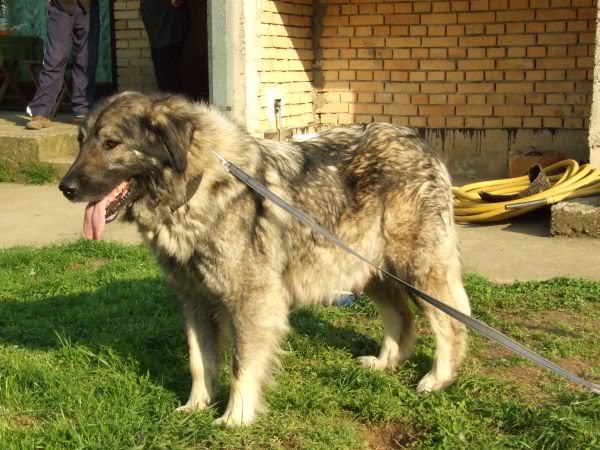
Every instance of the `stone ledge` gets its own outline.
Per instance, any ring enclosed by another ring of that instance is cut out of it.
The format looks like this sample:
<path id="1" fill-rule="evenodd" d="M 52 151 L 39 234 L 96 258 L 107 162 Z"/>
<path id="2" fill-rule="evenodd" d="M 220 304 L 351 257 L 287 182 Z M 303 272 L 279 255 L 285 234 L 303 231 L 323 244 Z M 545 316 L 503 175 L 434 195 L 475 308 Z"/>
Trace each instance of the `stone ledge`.
<path id="1" fill-rule="evenodd" d="M 75 158 L 78 152 L 78 144 L 77 139 L 78 127 L 70 123 L 71 116 L 62 116 L 55 119 L 49 128 L 35 131 L 25 129 L 24 125 L 29 118 L 14 112 L 1 112 L 0 117 L 0 159 L 12 167 L 17 167 L 33 162 L 45 162 L 56 166 L 61 173 Z"/>
<path id="2" fill-rule="evenodd" d="M 584 236 L 596 238 L 600 238 L 600 196 L 581 198 L 561 202 L 551 207 L 551 234 L 557 236 L 564 236 L 577 237 Z"/>

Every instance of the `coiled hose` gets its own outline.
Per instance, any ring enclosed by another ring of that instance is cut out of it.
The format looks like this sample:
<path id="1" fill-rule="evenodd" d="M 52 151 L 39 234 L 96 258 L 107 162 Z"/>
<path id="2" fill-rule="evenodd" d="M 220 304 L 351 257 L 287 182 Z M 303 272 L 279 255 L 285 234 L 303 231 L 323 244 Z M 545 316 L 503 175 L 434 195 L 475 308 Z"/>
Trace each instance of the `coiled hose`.
<path id="1" fill-rule="evenodd" d="M 483 200 L 480 193 L 484 193 L 483 198 L 507 195 L 516 195 L 528 189 L 531 181 L 529 177 L 525 176 L 473 183 L 460 187 L 453 187 L 455 220 L 460 223 L 484 223 L 500 221 L 519 216 L 540 208 L 568 199 L 600 195 L 600 170 L 593 167 L 589 164 L 579 165 L 575 160 L 562 160 L 541 170 L 547 177 L 550 187 L 540 192 L 520 198 L 504 201 L 493 201 Z"/>

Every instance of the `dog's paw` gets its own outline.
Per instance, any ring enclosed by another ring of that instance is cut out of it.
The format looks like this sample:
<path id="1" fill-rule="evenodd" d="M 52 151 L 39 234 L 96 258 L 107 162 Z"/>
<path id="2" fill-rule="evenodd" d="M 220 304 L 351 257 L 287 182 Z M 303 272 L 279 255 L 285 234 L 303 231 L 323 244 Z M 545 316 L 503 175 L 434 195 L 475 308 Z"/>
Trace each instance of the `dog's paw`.
<path id="1" fill-rule="evenodd" d="M 192 396 L 185 405 L 179 406 L 181 407 L 176 408 L 175 412 L 187 413 L 191 413 L 202 410 L 206 408 L 211 405 L 210 398 L 206 395 L 201 395 L 197 396 Z"/>
<path id="2" fill-rule="evenodd" d="M 444 378 L 438 377 L 430 372 L 421 379 L 417 386 L 417 392 L 422 393 L 428 393 L 438 391 L 443 389 L 453 382 L 453 378 Z"/>
<path id="3" fill-rule="evenodd" d="M 221 417 L 215 420 L 215 424 L 222 426 L 233 427 L 246 426 L 251 424 L 254 420 L 254 416 L 233 413 L 227 410 Z"/>
<path id="4" fill-rule="evenodd" d="M 373 370 L 384 370 L 385 366 L 380 359 L 374 356 L 363 356 L 355 358 L 357 362 L 361 367 Z"/>

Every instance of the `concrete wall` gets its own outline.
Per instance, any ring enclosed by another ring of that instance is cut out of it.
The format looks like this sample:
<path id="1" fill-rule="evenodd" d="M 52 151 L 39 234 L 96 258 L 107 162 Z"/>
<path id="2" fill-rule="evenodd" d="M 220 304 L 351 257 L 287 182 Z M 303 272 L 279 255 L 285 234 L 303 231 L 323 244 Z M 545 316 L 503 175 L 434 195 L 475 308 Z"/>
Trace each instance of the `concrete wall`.
<path id="1" fill-rule="evenodd" d="M 421 134 L 437 151 L 445 161 L 453 177 L 462 181 L 477 179 L 490 179 L 508 177 L 510 160 L 522 154 L 532 152 L 545 152 L 554 151 L 567 157 L 582 161 L 587 160 L 588 156 L 587 130 L 525 129 L 458 129 L 436 128 L 420 128 Z"/>

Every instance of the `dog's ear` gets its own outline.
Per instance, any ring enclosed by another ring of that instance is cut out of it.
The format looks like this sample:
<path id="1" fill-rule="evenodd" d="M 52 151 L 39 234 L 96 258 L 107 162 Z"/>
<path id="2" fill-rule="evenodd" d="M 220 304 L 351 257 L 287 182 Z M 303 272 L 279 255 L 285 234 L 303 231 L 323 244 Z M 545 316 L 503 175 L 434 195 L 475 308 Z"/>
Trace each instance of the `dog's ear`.
<path id="1" fill-rule="evenodd" d="M 143 121 L 149 132 L 155 136 L 159 145 L 163 146 L 167 153 L 168 157 L 168 161 L 174 170 L 180 173 L 186 172 L 187 164 L 187 155 L 192 143 L 194 131 L 194 127 L 191 116 L 185 112 L 176 112 L 166 104 L 159 103 L 154 105 L 148 116 L 144 117 Z"/>

